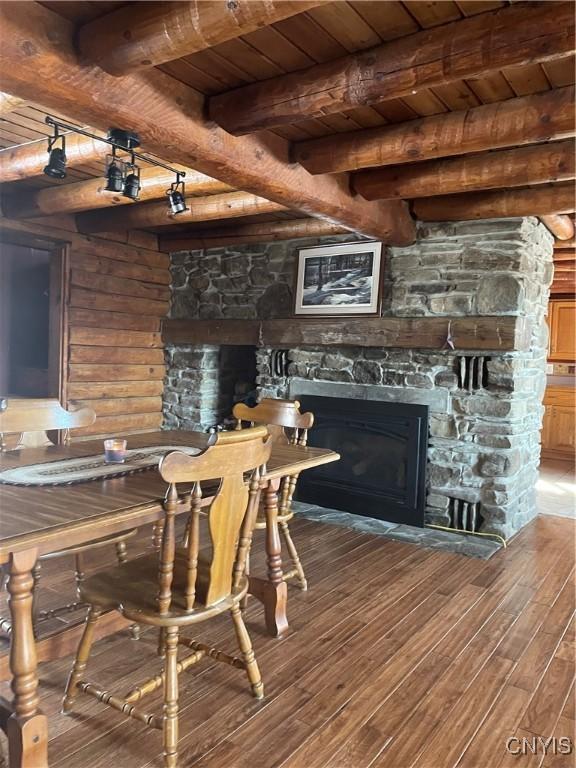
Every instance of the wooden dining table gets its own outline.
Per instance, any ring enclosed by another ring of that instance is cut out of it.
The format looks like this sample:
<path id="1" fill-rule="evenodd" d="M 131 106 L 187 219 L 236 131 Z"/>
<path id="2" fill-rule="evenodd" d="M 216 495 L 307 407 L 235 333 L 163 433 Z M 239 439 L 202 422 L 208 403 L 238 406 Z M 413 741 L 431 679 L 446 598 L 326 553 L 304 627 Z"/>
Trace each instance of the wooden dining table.
<path id="1" fill-rule="evenodd" d="M 116 478 L 92 480 L 68 485 L 42 486 L 23 486 L 0 484 L 0 565 L 8 569 L 9 606 L 12 626 L 8 667 L 13 695 L 12 702 L 0 697 L 0 726 L 7 733 L 11 768 L 42 768 L 47 765 L 48 722 L 39 707 L 37 660 L 48 660 L 71 651 L 78 634 L 65 640 L 59 637 L 36 641 L 34 632 L 32 608 L 34 583 L 32 571 L 39 556 L 162 520 L 166 485 L 155 467 Z M 328 449 L 275 444 L 262 481 L 263 502 L 267 521 L 266 534 L 267 577 L 250 576 L 250 593 L 263 603 L 266 625 L 269 633 L 278 638 L 288 627 L 286 611 L 287 587 L 283 577 L 280 540 L 277 521 L 278 503 L 277 494 L 281 478 L 340 459 L 339 455 Z M 98 455 L 103 451 L 102 440 L 89 440 L 68 445 L 21 449 L 0 454 L 0 470 L 65 459 Z M 157 431 L 149 433 L 125 436 L 130 448 L 179 445 L 201 449 L 207 446 L 208 434 L 180 431 Z M 99 637 L 126 626 L 126 620 L 112 611 Z M 182 495 L 179 512 L 184 513 L 189 507 L 187 496 Z"/>

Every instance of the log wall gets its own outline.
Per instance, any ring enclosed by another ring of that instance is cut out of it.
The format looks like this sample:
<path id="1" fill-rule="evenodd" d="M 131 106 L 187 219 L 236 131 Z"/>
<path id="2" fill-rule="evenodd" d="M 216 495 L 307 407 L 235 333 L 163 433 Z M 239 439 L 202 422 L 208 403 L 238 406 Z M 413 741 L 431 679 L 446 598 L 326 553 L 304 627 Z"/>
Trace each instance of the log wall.
<path id="1" fill-rule="evenodd" d="M 169 256 L 158 251 L 156 238 L 143 233 L 134 233 L 99 236 L 86 236 L 73 231 L 73 225 L 65 219 L 45 220 L 49 223 L 18 222 L 2 219 L 0 227 L 21 238 L 40 238 L 67 245 L 65 332 L 67 350 L 62 395 L 63 401 L 82 400 L 96 411 L 97 419 L 93 426 L 74 431 L 76 437 L 101 436 L 143 431 L 159 428 L 162 422 L 162 394 L 165 371 L 163 345 L 160 327 L 169 306 Z"/>

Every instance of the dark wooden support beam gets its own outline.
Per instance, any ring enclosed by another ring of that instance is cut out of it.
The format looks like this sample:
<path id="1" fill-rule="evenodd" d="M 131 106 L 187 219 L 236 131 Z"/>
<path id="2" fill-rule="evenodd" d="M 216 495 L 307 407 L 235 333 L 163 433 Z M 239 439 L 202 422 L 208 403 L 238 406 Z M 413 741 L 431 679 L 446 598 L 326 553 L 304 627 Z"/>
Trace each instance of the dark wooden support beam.
<path id="1" fill-rule="evenodd" d="M 404 245 L 413 242 L 416 231 L 406 205 L 399 201 L 371 203 L 351 194 L 347 175 L 312 177 L 302 168 L 290 162 L 288 141 L 272 135 L 236 139 L 206 118 L 203 98 L 190 87 L 153 68 L 145 72 L 115 78 L 97 67 L 88 67 L 80 62 L 74 46 L 74 28 L 70 22 L 38 4 L 5 3 L 0 6 L 2 45 L 0 52 L 0 79 L 5 89 L 24 98 L 40 101 L 47 108 L 68 115 L 71 119 L 105 131 L 112 125 L 137 130 L 146 151 L 196 169 L 237 189 L 242 189 L 287 207 L 391 244 Z"/>
<path id="2" fill-rule="evenodd" d="M 162 235 L 159 239 L 159 247 L 161 251 L 171 252 L 183 250 L 205 249 L 233 245 L 269 242 L 302 238 L 332 236 L 349 232 L 338 226 L 314 219 L 307 218 L 283 221 L 238 225 L 234 227 L 220 227 L 194 231 L 189 234 L 172 234 Z"/>
<path id="3" fill-rule="evenodd" d="M 574 8 L 572 2 L 529 2 L 507 7 L 416 33 L 333 61 L 312 66 L 307 69 L 248 85 L 210 98 L 210 113 L 213 119 L 233 134 L 238 135 L 310 118 L 315 118 L 408 95 L 418 90 L 464 79 L 481 77 L 493 71 L 513 66 L 551 60 L 572 54 L 574 47 Z"/>
<path id="4" fill-rule="evenodd" d="M 442 159 L 363 171 L 354 175 L 352 180 L 355 190 L 368 200 L 401 198 L 410 199 L 497 188 L 520 187 L 556 181 L 567 181 L 576 178 L 576 149 L 573 139 L 565 141 L 451 158 Z"/>
<path id="5" fill-rule="evenodd" d="M 465 110 L 410 121 L 398 124 L 328 136 L 296 143 L 293 150 L 294 158 L 313 174 L 331 173 L 400 164 L 553 140 L 565 139 L 576 135 L 575 86 L 568 86 L 549 91 Z"/>
<path id="6" fill-rule="evenodd" d="M 480 192 L 418 199 L 413 201 L 413 209 L 417 218 L 426 221 L 468 220 L 513 217 L 573 212 L 576 208 L 573 184 L 569 182 L 565 183 L 505 191 Z"/>
<path id="7" fill-rule="evenodd" d="M 530 342 L 530 330 L 524 317 L 389 318 L 335 318 L 331 319 L 295 318 L 259 321 L 255 320 L 164 320 L 163 325 L 163 339 L 165 343 L 242 345 L 259 345 L 277 347 L 287 347 L 307 345 L 354 345 L 368 347 L 412 348 L 441 350 L 446 348 L 446 339 L 450 329 L 456 349 L 509 351 L 527 349 Z"/>
<path id="8" fill-rule="evenodd" d="M 102 177 L 56 187 L 45 188 L 34 192 L 27 190 L 2 199 L 3 214 L 9 218 L 27 218 L 128 205 L 138 205 L 133 200 L 119 193 L 106 192 L 106 179 Z M 159 168 L 146 168 L 141 171 L 141 187 L 138 203 L 166 197 L 166 191 L 174 180 L 174 174 Z M 177 167 L 186 172 L 186 196 L 205 195 L 213 195 L 231 191 L 231 187 L 210 177 L 182 166 Z"/>
<path id="9" fill-rule="evenodd" d="M 77 215 L 76 219 L 79 231 L 86 233 L 97 232 L 110 232 L 120 230 L 154 227 L 246 216 L 287 210 L 284 206 L 248 193 L 240 192 L 222 194 L 196 198 L 188 201 L 189 205 L 187 210 L 178 214 L 172 214 L 167 201 L 135 205 L 127 209 L 86 211 Z"/>
<path id="10" fill-rule="evenodd" d="M 78 32 L 79 49 L 85 58 L 113 75 L 120 76 L 192 54 L 272 24 L 321 4 L 327 0 L 198 0 L 190 2 L 133 2 L 85 24 Z"/>
<path id="11" fill-rule="evenodd" d="M 572 240 L 574 238 L 575 232 L 574 221 L 570 216 L 559 214 L 542 215 L 540 218 L 542 222 L 557 239 L 561 242 Z"/>

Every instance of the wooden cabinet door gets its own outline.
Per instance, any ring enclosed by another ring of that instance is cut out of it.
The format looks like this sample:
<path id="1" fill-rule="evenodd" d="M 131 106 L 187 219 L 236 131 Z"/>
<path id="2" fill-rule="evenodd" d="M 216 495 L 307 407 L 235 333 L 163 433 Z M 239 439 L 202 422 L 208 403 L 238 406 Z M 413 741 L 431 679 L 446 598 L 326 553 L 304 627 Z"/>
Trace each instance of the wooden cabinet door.
<path id="1" fill-rule="evenodd" d="M 576 360 L 576 300 L 554 300 L 550 302 L 549 313 L 550 341 L 549 360 L 554 361 L 572 362 Z"/>
<path id="2" fill-rule="evenodd" d="M 573 456 L 576 448 L 576 408 L 568 406 L 548 406 L 546 410 L 545 421 L 542 436 L 542 445 L 546 450 Z"/>

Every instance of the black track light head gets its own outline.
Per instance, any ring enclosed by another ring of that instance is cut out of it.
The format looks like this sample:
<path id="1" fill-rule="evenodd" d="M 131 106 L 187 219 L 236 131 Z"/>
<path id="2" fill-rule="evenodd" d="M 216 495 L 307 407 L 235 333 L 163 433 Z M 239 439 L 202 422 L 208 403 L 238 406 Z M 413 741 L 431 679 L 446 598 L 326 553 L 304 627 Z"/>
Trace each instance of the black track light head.
<path id="1" fill-rule="evenodd" d="M 127 175 L 125 180 L 122 194 L 127 197 L 133 200 L 138 200 L 139 194 L 141 188 L 140 181 L 140 168 L 135 164 L 133 155 L 132 160 L 128 167 L 130 171 Z"/>
<path id="2" fill-rule="evenodd" d="M 175 181 L 167 192 L 171 213 L 175 215 L 182 213 L 188 209 L 186 205 L 185 196 L 185 185 L 183 181 L 182 182 L 178 173 Z"/>
<path id="3" fill-rule="evenodd" d="M 58 134 L 58 129 L 55 129 L 55 135 L 50 139 L 48 144 L 49 158 L 47 165 L 43 168 L 43 173 L 51 178 L 62 179 L 66 178 L 66 164 L 67 160 L 65 152 L 65 137 Z M 58 140 L 62 146 L 59 147 L 54 146 Z"/>

